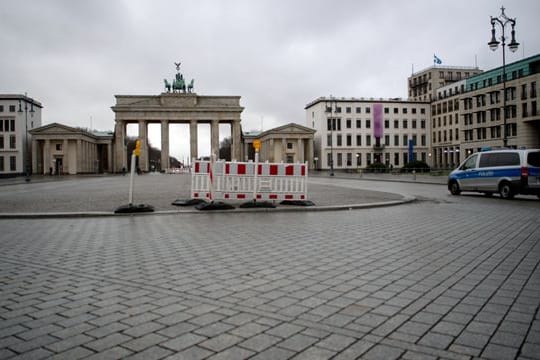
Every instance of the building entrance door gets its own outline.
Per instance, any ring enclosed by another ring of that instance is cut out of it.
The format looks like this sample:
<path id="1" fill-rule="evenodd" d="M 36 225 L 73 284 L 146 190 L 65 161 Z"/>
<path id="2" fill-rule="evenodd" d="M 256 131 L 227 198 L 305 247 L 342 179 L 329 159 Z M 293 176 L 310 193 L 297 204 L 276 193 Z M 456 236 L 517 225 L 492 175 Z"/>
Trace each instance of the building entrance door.
<path id="1" fill-rule="evenodd" d="M 56 158 L 55 161 L 55 175 L 61 175 L 63 172 L 63 159 L 61 158 Z"/>

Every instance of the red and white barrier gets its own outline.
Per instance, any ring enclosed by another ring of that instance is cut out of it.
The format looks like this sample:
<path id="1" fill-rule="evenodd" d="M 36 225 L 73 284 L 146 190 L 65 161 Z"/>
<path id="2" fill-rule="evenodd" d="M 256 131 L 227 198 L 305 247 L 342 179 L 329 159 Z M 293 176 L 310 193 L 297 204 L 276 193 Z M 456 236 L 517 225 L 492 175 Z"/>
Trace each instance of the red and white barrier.
<path id="1" fill-rule="evenodd" d="M 231 162 L 219 161 L 212 163 L 208 161 L 193 161 L 191 196 L 196 199 L 221 200 L 273 200 L 277 201 L 288 200 L 307 200 L 307 163 L 298 163 L 294 164 L 284 163 L 261 163 L 257 164 L 252 162 Z"/>

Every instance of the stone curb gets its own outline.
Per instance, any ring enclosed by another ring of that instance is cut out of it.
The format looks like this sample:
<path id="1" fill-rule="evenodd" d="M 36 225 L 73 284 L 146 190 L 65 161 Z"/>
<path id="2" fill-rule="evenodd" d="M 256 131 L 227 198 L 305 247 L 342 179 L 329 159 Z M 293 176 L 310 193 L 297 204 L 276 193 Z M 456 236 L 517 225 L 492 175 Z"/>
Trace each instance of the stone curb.
<path id="1" fill-rule="evenodd" d="M 329 211 L 337 211 L 359 209 L 366 209 L 379 207 L 394 206 L 410 203 L 416 201 L 416 197 L 404 196 L 402 200 L 398 200 L 359 204 L 351 204 L 335 205 L 303 207 L 299 206 L 291 207 L 265 208 L 258 208 L 248 209 L 236 208 L 233 210 L 223 210 L 201 211 L 190 208 L 186 210 L 169 210 L 141 213 L 126 213 L 116 214 L 113 212 L 61 212 L 39 213 L 0 213 L 0 219 L 32 219 L 65 218 L 105 217 L 147 216 L 152 215 L 198 214 L 218 213 L 239 214 L 258 212 L 302 212 Z"/>

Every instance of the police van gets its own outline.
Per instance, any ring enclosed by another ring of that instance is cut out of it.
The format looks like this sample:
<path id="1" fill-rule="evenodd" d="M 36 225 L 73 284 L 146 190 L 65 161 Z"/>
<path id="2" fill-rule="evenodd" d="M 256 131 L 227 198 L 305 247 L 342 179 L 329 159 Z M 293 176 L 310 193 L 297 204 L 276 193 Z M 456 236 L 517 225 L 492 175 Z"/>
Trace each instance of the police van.
<path id="1" fill-rule="evenodd" d="M 449 174 L 448 181 L 448 189 L 452 195 L 458 195 L 463 191 L 481 192 L 488 196 L 498 192 L 503 199 L 512 199 L 516 194 L 537 195 L 540 199 L 540 149 L 531 149 L 521 150 L 505 149 L 503 150 L 491 150 L 475 153 L 466 158 L 460 166 Z"/>

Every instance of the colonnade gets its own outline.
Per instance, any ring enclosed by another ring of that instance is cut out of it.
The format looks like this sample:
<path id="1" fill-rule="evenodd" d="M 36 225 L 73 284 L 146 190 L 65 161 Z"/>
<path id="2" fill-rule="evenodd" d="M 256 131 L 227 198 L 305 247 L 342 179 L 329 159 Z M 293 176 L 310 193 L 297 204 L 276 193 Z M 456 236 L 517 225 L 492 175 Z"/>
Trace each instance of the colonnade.
<path id="1" fill-rule="evenodd" d="M 219 120 L 201 121 L 193 120 L 172 120 L 150 121 L 146 120 L 128 121 L 117 120 L 115 127 L 115 160 L 116 158 L 115 170 L 118 172 L 128 168 L 129 156 L 126 145 L 127 131 L 127 125 L 135 122 L 138 126 L 138 138 L 141 144 L 141 152 L 139 158 L 139 168 L 143 171 L 149 171 L 150 167 L 149 160 L 148 129 L 148 124 L 160 124 L 161 128 L 161 170 L 166 170 L 170 168 L 170 136 L 169 125 L 179 123 L 189 123 L 190 147 L 190 159 L 198 158 L 198 124 L 203 123 L 210 123 L 211 149 L 211 154 L 219 154 L 219 123 L 227 123 L 231 124 L 231 131 L 232 145 L 231 154 L 233 159 L 240 161 L 242 160 L 241 141 L 241 133 L 240 120 Z M 182 134 L 175 134 L 172 136 L 182 136 Z"/>
<path id="2" fill-rule="evenodd" d="M 148 140 L 148 124 L 161 124 L 161 170 L 170 169 L 169 125 L 178 123 L 189 124 L 190 142 L 190 158 L 198 158 L 198 124 L 210 124 L 211 134 L 211 154 L 219 154 L 219 123 L 231 124 L 232 147 L 231 152 L 232 158 L 242 161 L 240 115 L 243 110 L 239 103 L 240 96 L 200 96 L 194 93 L 164 93 L 155 96 L 141 95 L 116 95 L 116 104 L 111 108 L 115 112 L 114 169 L 117 173 L 128 168 L 128 157 L 126 143 L 126 126 L 130 123 L 138 124 L 139 132 L 138 136 L 141 143 L 141 151 L 139 159 L 139 166 L 142 171 L 149 171 Z"/>

